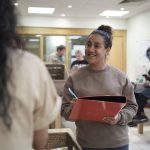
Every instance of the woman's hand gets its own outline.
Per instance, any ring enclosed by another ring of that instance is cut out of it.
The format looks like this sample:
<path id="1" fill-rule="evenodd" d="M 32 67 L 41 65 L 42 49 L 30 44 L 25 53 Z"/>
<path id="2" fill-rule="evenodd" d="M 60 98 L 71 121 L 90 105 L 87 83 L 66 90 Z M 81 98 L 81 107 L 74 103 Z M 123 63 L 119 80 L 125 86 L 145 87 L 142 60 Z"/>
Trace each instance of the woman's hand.
<path id="1" fill-rule="evenodd" d="M 72 98 L 74 99 L 70 100 L 69 104 L 70 102 L 70 111 L 71 111 L 74 105 L 74 103 L 75 103 L 77 99 L 76 98 Z"/>
<path id="2" fill-rule="evenodd" d="M 65 111 L 62 111 L 62 114 L 65 119 L 68 120 L 70 114 L 73 108 L 74 104 L 76 101 L 76 99 L 72 99 L 67 102 L 69 103 L 66 103 L 67 106 Z"/>
<path id="3" fill-rule="evenodd" d="M 75 103 L 77 99 L 75 98 L 74 98 L 69 102 L 72 104 L 74 104 Z"/>
<path id="4" fill-rule="evenodd" d="M 120 118 L 118 113 L 115 117 L 105 117 L 103 118 L 103 122 L 104 122 L 108 124 L 114 125 L 118 123 L 116 122 L 118 122 Z"/>

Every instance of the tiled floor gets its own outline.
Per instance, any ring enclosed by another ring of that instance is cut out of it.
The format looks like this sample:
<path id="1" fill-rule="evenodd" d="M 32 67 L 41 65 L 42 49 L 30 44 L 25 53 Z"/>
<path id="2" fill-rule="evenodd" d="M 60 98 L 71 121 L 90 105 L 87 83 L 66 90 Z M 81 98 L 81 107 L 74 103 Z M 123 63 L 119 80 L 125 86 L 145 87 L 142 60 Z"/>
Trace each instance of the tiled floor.
<path id="1" fill-rule="evenodd" d="M 143 134 L 139 134 L 137 130 L 137 127 L 130 127 L 129 129 L 130 145 L 130 150 L 149 150 L 150 148 L 150 121 L 149 122 L 144 124 L 144 132 Z M 147 115 L 148 115 L 149 119 L 150 119 L 150 109 L 147 109 L 145 110 Z"/>
<path id="2" fill-rule="evenodd" d="M 138 127 L 129 127 L 129 137 L 130 139 L 129 150 L 150 150 L 150 121 L 148 123 L 144 124 L 144 132 L 143 134 L 139 134 L 137 128 Z M 64 127 L 68 127 L 72 129 L 75 133 L 75 124 L 72 122 L 64 121 L 63 119 L 62 123 Z M 148 115 L 149 119 L 150 119 L 150 109 L 148 110 L 146 110 L 146 114 Z"/>
<path id="3" fill-rule="evenodd" d="M 143 134 L 139 134 L 137 130 L 137 127 L 135 127 L 129 128 L 130 145 L 130 150 L 149 150 L 150 148 L 150 123 L 149 125 L 145 125 L 144 128 L 144 132 Z"/>

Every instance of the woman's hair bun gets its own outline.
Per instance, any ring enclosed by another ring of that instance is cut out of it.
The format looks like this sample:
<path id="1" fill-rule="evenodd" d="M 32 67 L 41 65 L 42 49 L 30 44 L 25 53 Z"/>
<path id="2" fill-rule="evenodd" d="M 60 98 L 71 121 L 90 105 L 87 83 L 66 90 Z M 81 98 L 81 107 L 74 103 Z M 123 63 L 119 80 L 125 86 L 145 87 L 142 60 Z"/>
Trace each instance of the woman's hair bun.
<path id="1" fill-rule="evenodd" d="M 98 27 L 97 30 L 101 30 L 107 33 L 111 36 L 112 36 L 112 28 L 110 26 L 106 25 L 102 25 Z"/>

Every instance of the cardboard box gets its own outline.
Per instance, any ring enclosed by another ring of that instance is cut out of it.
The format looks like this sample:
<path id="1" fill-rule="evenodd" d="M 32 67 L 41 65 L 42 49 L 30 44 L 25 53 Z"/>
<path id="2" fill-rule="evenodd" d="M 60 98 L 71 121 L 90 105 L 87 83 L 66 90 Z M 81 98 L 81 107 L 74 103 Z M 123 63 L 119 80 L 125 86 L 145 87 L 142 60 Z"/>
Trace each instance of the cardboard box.
<path id="1" fill-rule="evenodd" d="M 76 102 L 75 102 L 72 110 L 69 117 L 69 120 L 74 121 L 81 120 L 94 121 L 98 121 L 98 122 L 102 121 L 104 117 L 115 117 L 115 116 L 126 104 L 126 97 L 122 96 L 96 96 L 92 97 L 82 97 L 78 98 Z"/>

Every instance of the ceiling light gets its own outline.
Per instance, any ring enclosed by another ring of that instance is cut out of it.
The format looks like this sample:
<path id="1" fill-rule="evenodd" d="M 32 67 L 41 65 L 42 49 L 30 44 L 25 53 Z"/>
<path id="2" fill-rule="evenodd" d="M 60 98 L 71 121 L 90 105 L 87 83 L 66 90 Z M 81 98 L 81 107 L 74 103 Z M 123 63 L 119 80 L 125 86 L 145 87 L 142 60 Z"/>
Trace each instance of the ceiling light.
<path id="1" fill-rule="evenodd" d="M 27 41 L 32 42 L 39 42 L 39 39 L 30 39 Z"/>
<path id="2" fill-rule="evenodd" d="M 81 36 L 70 36 L 69 39 L 77 39 L 81 38 Z"/>
<path id="3" fill-rule="evenodd" d="M 122 10 L 124 10 L 124 8 L 119 8 Z"/>
<path id="4" fill-rule="evenodd" d="M 51 8 L 39 7 L 28 7 L 28 13 L 32 13 L 43 14 L 53 14 L 55 10 L 55 8 Z"/>
<path id="5" fill-rule="evenodd" d="M 63 14 L 61 16 L 63 17 L 67 15 Z"/>
<path id="6" fill-rule="evenodd" d="M 35 35 L 36 37 L 40 37 L 42 35 Z"/>
<path id="7" fill-rule="evenodd" d="M 128 11 L 114 11 L 110 10 L 107 10 L 103 11 L 101 14 L 100 12 L 100 16 L 122 16 L 130 12 Z"/>
<path id="8" fill-rule="evenodd" d="M 16 2 L 16 3 L 13 4 L 16 6 L 20 5 Z"/>
<path id="9" fill-rule="evenodd" d="M 72 5 L 68 5 L 68 8 L 72 8 Z"/>

